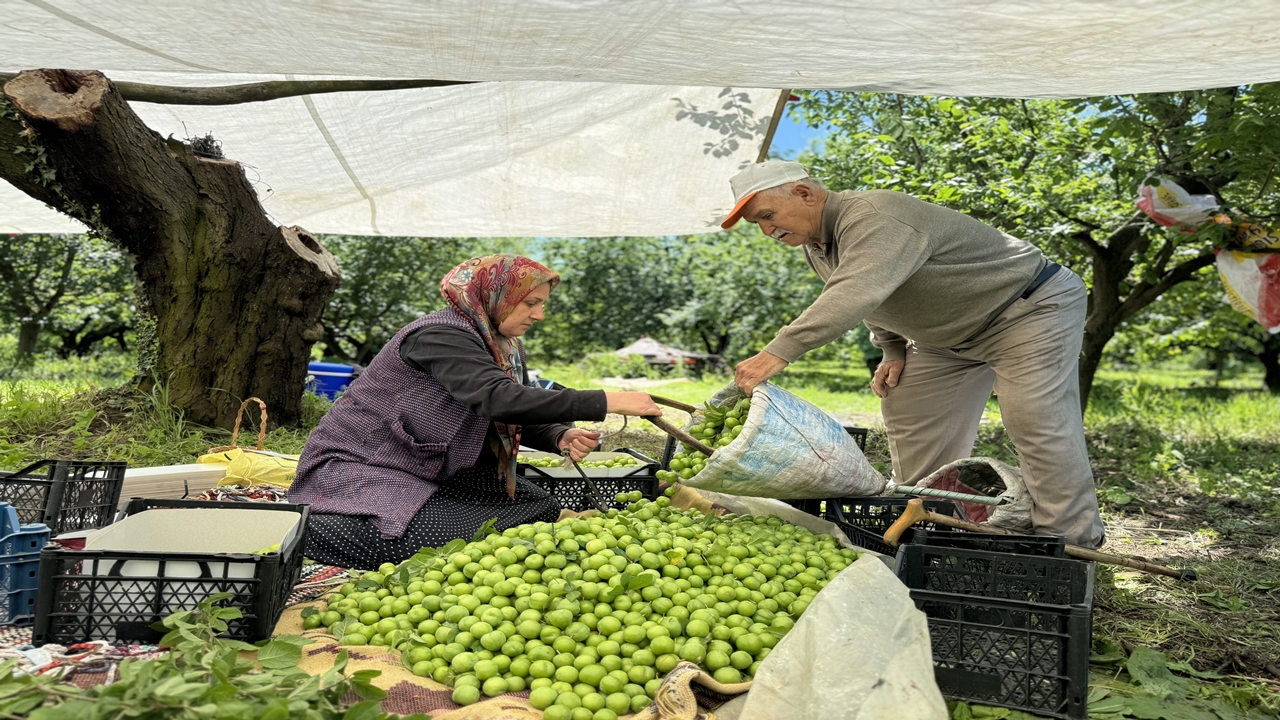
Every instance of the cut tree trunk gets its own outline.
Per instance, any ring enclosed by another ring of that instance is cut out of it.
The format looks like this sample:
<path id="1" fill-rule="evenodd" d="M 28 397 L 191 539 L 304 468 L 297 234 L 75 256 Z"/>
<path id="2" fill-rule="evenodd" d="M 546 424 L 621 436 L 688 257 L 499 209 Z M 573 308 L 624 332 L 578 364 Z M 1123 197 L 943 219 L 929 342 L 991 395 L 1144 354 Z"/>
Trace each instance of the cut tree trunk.
<path id="1" fill-rule="evenodd" d="M 133 256 L 145 311 L 153 318 L 151 338 L 139 348 L 143 389 L 157 382 L 167 384 L 171 400 L 193 422 L 230 428 L 242 399 L 256 395 L 268 404 L 273 425 L 297 423 L 311 345 L 322 336 L 320 317 L 340 278 L 334 257 L 300 227 L 276 227 L 266 216 L 240 165 L 233 160 L 198 158 L 185 143 L 165 139 L 145 126 L 106 77 L 95 71 L 27 70 L 6 83 L 0 103 L 0 175 L 25 193 L 77 219 Z"/>

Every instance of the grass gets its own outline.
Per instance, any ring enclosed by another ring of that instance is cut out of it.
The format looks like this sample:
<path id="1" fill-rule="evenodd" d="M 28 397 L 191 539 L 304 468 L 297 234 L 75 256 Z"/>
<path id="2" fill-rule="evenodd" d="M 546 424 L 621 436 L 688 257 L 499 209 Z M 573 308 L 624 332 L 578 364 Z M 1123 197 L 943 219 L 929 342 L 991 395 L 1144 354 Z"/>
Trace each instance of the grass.
<path id="1" fill-rule="evenodd" d="M 1214 386 L 1211 374 L 1183 369 L 1152 368 L 1133 371 L 1107 371 L 1100 375 L 1084 422 L 1110 542 L 1104 550 L 1197 570 L 1200 579 L 1189 583 L 1100 567 L 1097 577 L 1094 635 L 1098 675 L 1122 673 L 1107 662 L 1108 649 L 1154 648 L 1166 654 L 1179 674 L 1196 674 L 1207 683 L 1199 692 L 1227 699 L 1237 709 L 1268 716 L 1280 714 L 1280 548 L 1280 396 L 1260 391 L 1260 377 L 1245 374 Z M 42 363 L 21 378 L 0 382 L 0 466 L 9 470 L 33 460 L 54 456 L 124 460 L 135 466 L 191 462 L 208 448 L 229 443 L 227 431 L 194 426 L 169 404 L 162 387 L 148 395 L 106 389 L 122 382 L 122 363 L 102 359 L 82 365 Z M 841 418 L 871 428 L 867 450 L 868 459 L 887 469 L 888 445 L 865 367 L 800 363 L 779 377 L 778 384 Z M 304 427 L 275 429 L 267 436 L 267 448 L 296 454 L 329 403 L 312 395 L 304 398 Z M 665 438 L 645 423 L 632 421 L 623 431 L 620 423 L 608 422 L 608 447 L 629 446 L 660 458 Z M 1018 458 L 1001 425 L 998 404 L 990 402 L 974 453 L 1016 463 Z M 668 382 L 646 390 L 697 405 L 729 382 L 731 378 L 712 376 Z M 573 388 L 614 388 L 572 366 L 543 367 L 543 374 Z"/>

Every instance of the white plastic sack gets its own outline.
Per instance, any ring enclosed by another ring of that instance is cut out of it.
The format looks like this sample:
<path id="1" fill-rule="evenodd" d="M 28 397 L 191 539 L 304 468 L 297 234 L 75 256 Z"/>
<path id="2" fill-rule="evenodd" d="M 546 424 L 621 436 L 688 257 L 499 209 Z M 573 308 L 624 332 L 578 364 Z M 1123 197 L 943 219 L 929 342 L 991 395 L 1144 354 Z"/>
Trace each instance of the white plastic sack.
<path id="1" fill-rule="evenodd" d="M 1135 203 L 1144 213 L 1163 226 L 1185 225 L 1194 226 L 1207 222 L 1218 207 L 1218 201 L 1211 195 L 1192 195 L 1179 185 L 1171 180 L 1164 178 L 1155 178 L 1159 183 L 1155 185 L 1143 184 L 1139 189 L 1139 196 Z"/>
<path id="2" fill-rule="evenodd" d="M 817 407 L 774 385 L 765 383 L 756 387 L 742 432 L 732 443 L 715 451 L 701 472 L 683 483 L 695 488 L 735 495 L 795 499 L 877 495 L 885 488 L 885 480 L 864 456 L 854 440 L 836 420 Z M 745 395 L 731 382 L 711 398 L 711 404 L 718 407 L 734 403 Z"/>
<path id="3" fill-rule="evenodd" d="M 1280 253 L 1252 253 L 1229 250 L 1219 250 L 1216 254 L 1216 266 L 1226 291 L 1226 299 L 1233 309 L 1248 316 L 1265 327 L 1270 334 L 1280 333 Z M 1271 247 L 1280 247 L 1279 243 Z"/>
<path id="4" fill-rule="evenodd" d="M 980 494 L 1003 498 L 1005 503 L 995 507 L 974 503 L 959 502 L 967 517 L 976 522 L 986 522 L 994 526 L 1019 534 L 1030 534 L 1034 530 L 1031 519 L 1032 501 L 1024 483 L 1020 469 L 990 458 L 978 457 L 958 460 L 948 464 L 916 483 L 917 487 L 969 493 L 976 491 Z"/>
<path id="5" fill-rule="evenodd" d="M 815 597 L 797 623 L 765 659 L 756 674 L 739 720 L 828 720 L 835 717 L 844 720 L 947 720 L 947 708 L 934 678 L 930 638 L 925 615 L 914 606 L 907 589 L 886 566 L 868 553 L 844 570 Z"/>

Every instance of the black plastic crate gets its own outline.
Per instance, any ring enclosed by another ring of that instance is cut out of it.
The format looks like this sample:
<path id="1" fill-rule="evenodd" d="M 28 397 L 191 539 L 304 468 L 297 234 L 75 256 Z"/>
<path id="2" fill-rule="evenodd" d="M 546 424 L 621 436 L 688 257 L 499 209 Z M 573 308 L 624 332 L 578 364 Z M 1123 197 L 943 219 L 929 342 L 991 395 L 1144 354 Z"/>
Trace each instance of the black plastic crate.
<path id="1" fill-rule="evenodd" d="M 44 523 L 54 535 L 80 530 L 98 528 L 110 524 L 116 512 L 124 480 L 126 463 L 113 461 L 43 460 L 11 473 L 0 472 L 0 499 L 16 507 L 21 523 Z"/>
<path id="2" fill-rule="evenodd" d="M 1034 714 L 1072 720 L 1087 719 L 1088 666 L 1091 643 L 1093 564 L 1076 560 L 904 544 L 898 555 L 898 575 L 911 591 L 913 602 L 927 615 L 937 682 L 945 697 L 1022 710 Z"/>
<path id="3" fill-rule="evenodd" d="M 659 495 L 659 482 L 655 474 L 659 467 L 656 461 L 637 451 L 627 448 L 617 448 L 612 452 L 622 452 L 633 456 L 643 463 L 630 474 L 619 477 L 591 477 L 600 493 L 600 500 L 608 507 L 623 509 L 627 503 L 617 503 L 614 498 L 620 493 L 640 490 L 647 499 L 653 500 Z M 565 509 L 579 512 L 597 507 L 588 497 L 589 487 L 582 477 L 575 474 L 568 477 L 550 477 L 540 468 L 524 465 L 524 477 L 552 494 Z"/>
<path id="4" fill-rule="evenodd" d="M 883 539 L 884 533 L 905 510 L 909 498 L 876 496 L 831 499 L 826 501 L 824 518 L 836 524 L 854 544 L 867 549 L 890 555 L 897 551 Z M 923 500 L 925 509 L 940 514 L 955 516 L 959 515 L 956 505 L 949 500 Z M 937 525 L 923 520 L 905 531 L 900 540 L 901 544 L 911 543 L 915 529 L 937 529 Z"/>
<path id="5" fill-rule="evenodd" d="M 92 640 L 154 644 L 163 635 L 150 626 L 174 612 L 194 609 L 198 603 L 213 593 L 228 592 L 234 595 L 224 604 L 241 609 L 244 617 L 228 622 L 227 638 L 251 641 L 268 638 L 300 577 L 310 506 L 284 503 L 248 503 L 134 498 L 126 505 L 125 516 L 168 508 L 207 508 L 300 513 L 297 532 L 274 554 L 216 554 L 90 550 L 82 551 L 48 548 L 41 552 L 39 589 L 33 636 L 34 644 L 55 643 L 66 645 Z M 128 562 L 156 563 L 155 574 L 121 576 L 122 568 Z M 232 569 L 243 570 L 246 564 L 252 564 L 252 576 L 238 578 Z M 198 578 L 186 573 L 193 564 L 199 568 Z"/>
<path id="6" fill-rule="evenodd" d="M 914 544 L 970 550 L 978 550 L 1045 557 L 1065 558 L 1065 539 L 1059 536 L 1004 535 L 920 529 L 914 532 L 911 541 Z"/>

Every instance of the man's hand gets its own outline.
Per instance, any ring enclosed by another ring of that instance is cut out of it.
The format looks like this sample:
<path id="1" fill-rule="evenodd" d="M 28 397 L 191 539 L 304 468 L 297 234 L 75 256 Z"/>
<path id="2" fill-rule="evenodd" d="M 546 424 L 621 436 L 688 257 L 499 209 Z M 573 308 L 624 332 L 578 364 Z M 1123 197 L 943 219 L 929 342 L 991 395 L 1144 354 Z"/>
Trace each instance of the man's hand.
<path id="1" fill-rule="evenodd" d="M 789 363 L 781 358 L 767 352 L 761 352 L 737 365 L 735 371 L 735 384 L 748 396 L 752 395 L 754 388 L 783 370 Z"/>
<path id="2" fill-rule="evenodd" d="M 887 396 L 889 389 L 897 386 L 901 374 L 905 365 L 905 360 L 892 360 L 879 363 L 871 382 L 871 388 L 878 397 L 883 398 Z"/>
<path id="3" fill-rule="evenodd" d="M 589 431 L 577 428 L 570 428 L 563 433 L 558 443 L 558 447 L 561 451 L 568 449 L 573 460 L 580 461 L 588 454 L 596 449 L 601 433 Z"/>

